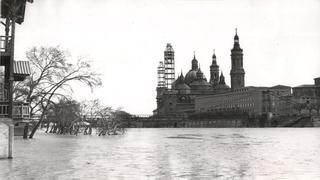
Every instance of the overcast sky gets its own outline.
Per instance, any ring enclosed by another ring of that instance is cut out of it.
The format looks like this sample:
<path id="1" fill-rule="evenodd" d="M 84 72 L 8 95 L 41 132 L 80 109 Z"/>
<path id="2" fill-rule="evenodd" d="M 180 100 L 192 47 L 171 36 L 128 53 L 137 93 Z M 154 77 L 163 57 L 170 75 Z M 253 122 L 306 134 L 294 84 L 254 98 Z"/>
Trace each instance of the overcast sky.
<path id="1" fill-rule="evenodd" d="M 95 90 L 92 95 L 88 88 L 75 87 L 75 98 L 79 100 L 94 98 L 99 98 L 107 105 L 122 107 L 128 112 L 136 114 L 151 114 L 156 105 L 157 66 L 159 61 L 163 59 L 163 52 L 167 43 L 172 43 L 175 52 L 176 68 L 176 75 L 182 70 L 184 74 L 190 69 L 194 51 L 204 73 L 208 79 L 212 53 L 215 48 L 218 63 L 226 78 L 226 83 L 230 85 L 230 50 L 232 46 L 236 26 L 240 40 L 240 44 L 244 51 L 245 84 L 252 86 L 271 86 L 280 84 L 294 86 L 313 83 L 313 78 L 320 76 L 320 0 L 314 0 L 207 0 L 146 0 L 142 1 L 102 0 L 34 0 L 33 4 L 28 3 L 25 16 L 25 22 L 17 27 L 16 38 L 16 60 L 26 60 L 25 51 L 33 46 L 58 46 L 69 51 L 74 57 L 81 56 L 90 57 L 96 70 L 103 74 L 103 87 Z"/>

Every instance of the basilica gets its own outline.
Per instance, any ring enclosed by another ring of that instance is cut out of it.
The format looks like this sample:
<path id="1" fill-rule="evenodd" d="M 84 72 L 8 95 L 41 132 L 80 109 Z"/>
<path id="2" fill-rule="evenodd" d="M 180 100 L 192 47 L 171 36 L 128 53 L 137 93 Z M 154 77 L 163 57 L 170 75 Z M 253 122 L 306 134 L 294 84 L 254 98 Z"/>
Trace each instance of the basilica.
<path id="1" fill-rule="evenodd" d="M 210 68 L 210 77 L 209 81 L 205 76 L 201 69 L 197 60 L 195 54 L 191 62 L 191 68 L 185 75 L 181 72 L 177 79 L 172 79 L 170 75 L 174 74 L 171 69 L 174 69 L 174 51 L 170 43 L 168 44 L 164 53 L 165 58 L 163 63 L 161 62 L 163 68 L 158 71 L 159 80 L 157 90 L 157 108 L 154 112 L 154 114 L 159 115 L 182 114 L 187 114 L 195 112 L 195 100 L 199 97 L 204 97 L 212 95 L 222 94 L 236 90 L 245 86 L 245 82 L 244 78 L 245 72 L 243 66 L 243 51 L 240 47 L 239 38 L 236 31 L 234 38 L 234 43 L 231 52 L 231 69 L 230 73 L 231 79 L 231 87 L 225 83 L 225 78 L 222 72 L 220 73 L 215 53 L 212 56 L 212 62 Z"/>

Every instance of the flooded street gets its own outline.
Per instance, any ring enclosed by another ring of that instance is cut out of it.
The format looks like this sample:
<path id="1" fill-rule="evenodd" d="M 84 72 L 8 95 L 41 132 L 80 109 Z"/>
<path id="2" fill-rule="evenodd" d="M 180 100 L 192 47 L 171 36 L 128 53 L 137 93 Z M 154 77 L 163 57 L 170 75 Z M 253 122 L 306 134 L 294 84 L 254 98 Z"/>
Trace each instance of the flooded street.
<path id="1" fill-rule="evenodd" d="M 215 178 L 230 179 L 320 179 L 320 129 L 314 128 L 293 129 L 295 128 L 259 129 L 213 129 L 129 129 L 125 135 L 117 136 L 99 137 L 95 135 L 87 136 L 66 136 L 41 133 L 36 134 L 35 139 L 27 140 L 15 138 L 14 159 L 10 160 L 0 160 L 0 179 L 109 179 L 211 179 Z"/>

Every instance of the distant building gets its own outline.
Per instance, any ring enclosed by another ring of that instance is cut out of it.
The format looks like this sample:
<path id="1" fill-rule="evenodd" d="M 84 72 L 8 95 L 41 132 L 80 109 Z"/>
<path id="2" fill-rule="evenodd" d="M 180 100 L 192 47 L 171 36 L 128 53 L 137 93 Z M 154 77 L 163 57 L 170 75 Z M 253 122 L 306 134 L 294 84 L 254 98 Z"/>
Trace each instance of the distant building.
<path id="1" fill-rule="evenodd" d="M 312 85 L 302 85 L 295 87 L 293 87 L 293 98 L 300 103 L 308 103 L 306 104 L 313 103 L 320 103 L 320 77 L 314 79 L 314 84 Z"/>
<path id="2" fill-rule="evenodd" d="M 161 115 L 182 114 L 186 114 L 195 112 L 195 98 L 198 97 L 223 93 L 230 92 L 231 88 L 225 83 L 225 78 L 222 72 L 220 73 L 215 52 L 213 53 L 211 66 L 210 67 L 210 77 L 209 82 L 204 75 L 194 54 L 191 64 L 191 69 L 187 72 L 185 76 L 181 73 L 176 80 L 172 82 L 172 72 L 174 72 L 174 55 L 174 51 L 170 43 L 167 46 L 164 52 L 164 61 L 159 63 L 158 72 L 157 102 L 157 108 L 154 112 L 154 114 Z M 236 32 L 234 39 L 234 46 L 231 52 L 232 65 L 231 76 L 232 86 L 235 88 L 239 88 L 244 87 L 244 73 L 242 60 L 243 53 L 239 43 L 239 38 Z"/>
<path id="3" fill-rule="evenodd" d="M 280 97 L 291 94 L 291 87 L 278 85 L 280 86 L 268 87 L 256 87 L 250 86 L 248 87 L 238 88 L 233 91 L 227 92 L 227 93 L 198 97 L 195 100 L 195 112 L 210 112 L 215 113 L 224 112 L 245 113 L 251 116 L 258 116 L 269 113 L 275 113 L 277 107 L 276 104 L 279 100 L 279 96 Z"/>
<path id="4" fill-rule="evenodd" d="M 184 77 L 182 72 L 174 82 L 170 73 L 170 77 L 163 72 L 168 72 L 167 67 L 174 71 L 173 65 L 174 61 L 170 61 L 170 65 L 166 65 L 168 58 L 174 60 L 174 52 L 172 47 L 169 43 L 165 51 L 165 58 L 164 62 L 160 62 L 158 69 L 158 78 L 159 76 L 157 91 L 157 109 L 153 111 L 155 115 L 163 116 L 178 115 L 188 115 L 193 113 L 226 114 L 230 113 L 241 114 L 245 114 L 249 117 L 260 117 L 289 116 L 298 114 L 298 107 L 305 103 L 313 103 L 320 102 L 320 77 L 315 79 L 315 85 L 304 85 L 293 88 L 293 94 L 290 86 L 279 85 L 271 87 L 263 87 L 245 86 L 245 71 L 243 67 L 243 50 L 240 46 L 238 33 L 235 33 L 233 47 L 231 50 L 231 69 L 230 73 L 231 81 L 231 88 L 226 84 L 224 74 L 220 73 L 215 52 L 213 54 L 210 69 L 210 78 L 208 82 L 202 71 L 196 58 L 195 53 L 191 63 L 191 68 Z"/>

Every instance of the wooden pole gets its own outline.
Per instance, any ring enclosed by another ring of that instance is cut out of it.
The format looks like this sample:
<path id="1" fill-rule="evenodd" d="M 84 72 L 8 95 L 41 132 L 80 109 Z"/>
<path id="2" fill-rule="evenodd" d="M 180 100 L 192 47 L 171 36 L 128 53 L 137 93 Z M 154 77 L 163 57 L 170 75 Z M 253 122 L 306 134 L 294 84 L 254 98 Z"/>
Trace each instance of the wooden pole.
<path id="1" fill-rule="evenodd" d="M 8 112 L 9 118 L 13 119 L 13 85 L 14 79 L 13 72 L 14 54 L 15 31 L 16 11 L 16 7 L 15 9 L 16 4 L 16 0 L 13 0 L 12 13 L 12 17 L 11 22 L 12 20 L 11 27 L 11 47 L 9 67 L 9 80 L 8 95 L 9 105 Z"/>
<path id="2" fill-rule="evenodd" d="M 14 53 L 15 27 L 15 23 L 16 17 L 15 13 L 16 9 L 15 7 L 16 3 L 16 0 L 13 0 L 13 4 L 11 8 L 12 8 L 11 15 L 11 37 L 10 41 L 11 41 L 10 45 L 11 45 L 10 49 L 10 53 L 9 70 L 9 78 L 8 97 L 8 102 L 9 100 L 8 109 L 8 114 L 9 118 L 13 121 L 13 84 L 14 78 L 13 73 Z M 13 158 L 13 144 L 14 130 L 14 126 L 12 123 L 9 128 L 9 147 L 8 158 Z"/>

